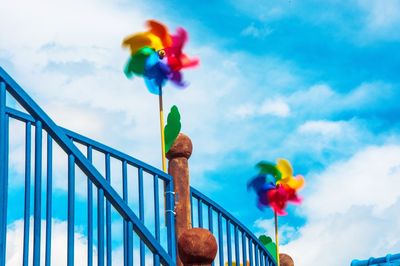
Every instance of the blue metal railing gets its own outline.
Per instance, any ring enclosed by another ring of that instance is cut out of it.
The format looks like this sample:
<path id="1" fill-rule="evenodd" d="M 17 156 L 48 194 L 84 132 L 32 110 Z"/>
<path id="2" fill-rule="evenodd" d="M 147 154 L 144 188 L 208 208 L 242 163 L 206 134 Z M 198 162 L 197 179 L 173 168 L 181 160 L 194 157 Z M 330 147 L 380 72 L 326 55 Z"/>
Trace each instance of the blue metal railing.
<path id="1" fill-rule="evenodd" d="M 77 220 L 81 213 L 77 213 L 80 206 L 78 192 L 80 183 L 77 168 L 85 175 L 85 191 L 86 226 L 87 250 L 87 265 L 92 266 L 97 261 L 97 265 L 113 265 L 113 234 L 119 232 L 113 231 L 113 209 L 123 222 L 122 231 L 123 265 L 176 265 L 176 241 L 175 237 L 173 181 L 171 177 L 160 170 L 112 148 L 69 130 L 57 126 L 5 71 L 0 66 L 0 260 L 0 266 L 6 265 L 7 222 L 9 183 L 11 173 L 9 167 L 10 147 L 10 136 L 15 133 L 10 128 L 10 123 L 20 123 L 23 127 L 24 156 L 23 168 L 23 232 L 21 252 L 21 265 L 51 265 L 52 259 L 53 220 L 57 211 L 54 205 L 58 203 L 52 196 L 59 190 L 55 183 L 60 169 L 55 163 L 59 159 L 55 148 L 61 148 L 67 159 L 66 172 L 67 184 L 64 190 L 66 194 L 67 224 L 66 234 L 67 250 L 66 265 L 73 265 L 77 258 L 75 253 Z M 217 235 L 219 250 L 215 265 L 231 265 L 234 261 L 256 266 L 275 265 L 271 256 L 254 235 L 236 219 L 217 204 L 193 188 L 190 195 L 197 203 L 197 212 L 192 207 L 192 214 L 197 213 L 197 226 L 204 227 L 206 223 L 210 231 Z M 7 106 L 8 95 L 26 110 L 26 112 Z M 113 185 L 120 177 L 120 187 Z M 138 256 L 132 254 L 138 246 Z M 149 250 L 152 255 L 152 259 L 146 256 Z M 145 197 L 149 191 L 152 197 Z M 203 213 L 203 206 L 208 209 Z M 135 245 L 137 237 L 139 244 Z M 138 184 L 133 187 L 132 182 Z"/>
<path id="2" fill-rule="evenodd" d="M 67 265 L 74 265 L 75 249 L 74 236 L 75 232 L 76 194 L 76 176 L 75 169 L 77 165 L 87 177 L 88 238 L 87 261 L 88 265 L 93 265 L 93 230 L 93 221 L 97 221 L 97 253 L 98 265 L 112 265 L 111 207 L 115 209 L 123 219 L 123 233 L 124 265 L 133 265 L 133 232 L 140 238 L 140 265 L 146 265 L 145 248 L 153 253 L 153 265 L 175 265 L 176 258 L 174 220 L 173 210 L 174 206 L 173 191 L 172 178 L 161 171 L 138 160 L 73 132 L 58 127 L 22 89 L 4 70 L 0 68 L 0 148 L 1 189 L 0 216 L 1 220 L 0 237 L 0 265 L 5 265 L 6 259 L 7 215 L 8 182 L 9 178 L 8 167 L 9 124 L 11 119 L 22 122 L 25 127 L 25 152 L 24 223 L 22 261 L 23 265 L 28 265 L 31 259 L 33 265 L 40 265 L 41 244 L 45 243 L 45 265 L 50 265 L 51 259 L 52 207 L 52 176 L 53 168 L 52 164 L 53 142 L 57 143 L 68 156 L 68 185 L 67 192 L 68 196 L 67 205 L 68 210 L 67 233 Z M 143 193 L 143 172 L 153 176 L 155 219 L 154 217 L 155 234 L 151 233 L 151 229 L 146 226 L 144 213 L 145 203 Z M 135 167 L 138 173 L 139 185 L 139 218 L 128 204 L 128 195 L 136 192 L 129 191 L 127 184 L 128 176 L 127 171 L 128 167 Z M 160 180 L 165 184 L 167 240 L 167 246 L 165 250 L 160 240 L 160 221 L 159 190 L 158 185 Z M 119 194 L 111 185 L 110 180 L 111 176 L 110 165 L 111 158 L 120 161 L 121 165 L 123 196 Z M 29 259 L 30 201 L 31 195 L 30 186 L 32 165 L 34 169 L 33 240 L 33 257 Z M 91 161 L 93 151 L 105 155 L 105 177 L 103 177 Z M 28 114 L 6 106 L 6 91 L 28 112 Z M 46 206 L 45 225 L 46 238 L 41 240 L 42 222 L 42 206 Z M 43 134 L 47 134 L 46 167 L 42 160 L 43 154 Z M 93 215 L 93 193 L 97 189 L 97 220 Z M 31 129 L 34 125 L 34 163 L 32 164 L 31 151 L 32 142 Z M 76 143 L 86 146 L 87 152 L 85 156 L 78 148 Z M 46 185 L 46 198 L 42 198 L 42 186 Z M 46 168 L 46 183 L 42 174 L 42 168 Z"/>
<path id="3" fill-rule="evenodd" d="M 389 254 L 384 257 L 376 258 L 371 258 L 367 260 L 354 260 L 351 262 L 351 266 L 380 266 L 399 266 L 400 264 L 400 253 L 393 255 Z"/>
<path id="4" fill-rule="evenodd" d="M 226 265 L 232 266 L 232 263 L 254 266 L 269 266 L 276 265 L 271 255 L 253 233 L 251 232 L 239 221 L 215 202 L 194 188 L 191 188 L 192 212 L 192 225 L 197 225 L 202 228 L 204 227 L 205 221 L 208 221 L 207 225 L 207 229 L 211 231 L 214 235 L 218 235 L 217 239 L 218 245 L 218 255 L 213 265 L 216 264 L 221 266 Z M 206 208 L 207 213 L 205 216 L 202 208 Z M 217 227 L 215 231 L 214 226 L 216 222 Z M 215 222 L 214 217 L 215 215 L 217 219 Z"/>

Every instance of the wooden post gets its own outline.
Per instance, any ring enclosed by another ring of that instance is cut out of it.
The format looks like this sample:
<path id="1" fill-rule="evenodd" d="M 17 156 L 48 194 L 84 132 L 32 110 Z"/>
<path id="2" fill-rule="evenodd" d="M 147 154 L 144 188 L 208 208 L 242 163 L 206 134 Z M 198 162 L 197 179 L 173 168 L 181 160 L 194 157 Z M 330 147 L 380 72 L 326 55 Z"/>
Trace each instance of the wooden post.
<path id="1" fill-rule="evenodd" d="M 208 230 L 199 228 L 192 228 L 191 218 L 190 183 L 188 160 L 192 153 L 192 143 L 189 137 L 181 133 L 177 138 L 172 146 L 166 155 L 168 159 L 168 173 L 173 177 L 175 196 L 177 200 L 175 207 L 176 216 L 175 221 L 176 237 L 178 244 L 177 253 L 177 266 L 186 265 L 210 265 L 214 259 L 217 251 L 217 244 L 214 236 Z"/>

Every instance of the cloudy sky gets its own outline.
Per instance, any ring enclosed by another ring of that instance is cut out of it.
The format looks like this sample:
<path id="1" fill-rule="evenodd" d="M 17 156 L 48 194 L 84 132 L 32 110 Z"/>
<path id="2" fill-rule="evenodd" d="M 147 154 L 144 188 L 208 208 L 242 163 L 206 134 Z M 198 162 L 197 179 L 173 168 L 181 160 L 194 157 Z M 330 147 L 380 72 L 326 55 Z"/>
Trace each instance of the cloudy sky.
<path id="1" fill-rule="evenodd" d="M 191 33 L 186 53 L 201 58 L 201 67 L 183 73 L 190 86 L 185 90 L 179 90 L 170 85 L 165 88 L 165 110 L 177 104 L 182 114 L 182 131 L 191 137 L 194 149 L 190 162 L 192 185 L 222 205 L 256 233 L 272 234 L 272 211 L 260 212 L 255 205 L 255 196 L 247 192 L 245 186 L 248 179 L 256 173 L 254 166 L 260 160 L 274 160 L 280 156 L 292 161 L 295 172 L 305 176 L 307 184 L 301 195 L 304 199 L 303 205 L 289 208 L 289 215 L 280 219 L 282 235 L 282 251 L 291 254 L 297 265 L 348 265 L 352 259 L 398 253 L 400 248 L 400 189 L 400 102 L 400 0 L 333 1 L 257 0 L 220 1 L 207 4 L 194 1 L 135 1 L 65 0 L 47 1 L 0 0 L 0 64 L 58 124 L 123 151 L 160 168 L 157 97 L 148 93 L 141 79 L 127 80 L 122 71 L 129 52 L 121 48 L 121 40 L 128 34 L 142 30 L 146 19 L 153 18 L 164 22 L 172 29 L 182 25 Z M 15 221 L 11 232 L 17 234 L 19 221 Z M 61 219 L 57 226 L 65 226 Z"/>

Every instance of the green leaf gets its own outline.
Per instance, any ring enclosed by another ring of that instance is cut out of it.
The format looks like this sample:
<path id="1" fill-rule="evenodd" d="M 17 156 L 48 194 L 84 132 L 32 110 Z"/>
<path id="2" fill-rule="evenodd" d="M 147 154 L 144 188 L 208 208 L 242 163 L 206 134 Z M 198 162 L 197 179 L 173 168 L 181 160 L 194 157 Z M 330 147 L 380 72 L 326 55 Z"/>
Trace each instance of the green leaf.
<path id="1" fill-rule="evenodd" d="M 276 263 L 277 259 L 276 250 L 276 245 L 272 240 L 271 238 L 266 236 L 267 235 L 261 235 L 259 238 L 260 241 L 269 252 L 272 256 Z"/>
<path id="2" fill-rule="evenodd" d="M 272 242 L 272 241 L 271 237 L 265 235 L 261 235 L 259 238 L 260 241 L 264 246 Z"/>
<path id="3" fill-rule="evenodd" d="M 167 119 L 167 123 L 164 129 L 165 139 L 165 152 L 167 153 L 175 141 L 179 134 L 181 129 L 181 125 L 180 120 L 181 117 L 178 109 L 174 104 L 171 109 L 169 114 L 168 115 Z"/>
<path id="4" fill-rule="evenodd" d="M 278 169 L 274 163 L 269 162 L 265 161 L 261 161 L 255 166 L 260 170 L 260 174 L 267 174 L 272 175 L 278 182 L 281 178 L 281 173 Z"/>

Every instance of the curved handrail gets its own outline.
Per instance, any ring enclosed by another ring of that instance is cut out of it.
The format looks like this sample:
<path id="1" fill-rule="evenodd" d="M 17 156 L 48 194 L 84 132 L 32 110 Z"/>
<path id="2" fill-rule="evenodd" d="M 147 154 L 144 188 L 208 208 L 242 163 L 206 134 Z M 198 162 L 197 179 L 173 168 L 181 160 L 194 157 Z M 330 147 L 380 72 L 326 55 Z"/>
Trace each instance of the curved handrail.
<path id="1" fill-rule="evenodd" d="M 209 206 L 214 210 L 217 212 L 221 213 L 221 214 L 225 219 L 230 221 L 233 224 L 238 227 L 238 229 L 245 233 L 245 234 L 251 238 L 253 242 L 257 244 L 258 248 L 268 255 L 271 259 L 272 261 L 272 256 L 257 237 L 245 226 L 236 218 L 228 212 L 222 207 L 214 201 L 196 189 L 192 187 L 191 188 L 191 194 L 194 198 L 202 200 L 202 203 Z"/>
<path id="2" fill-rule="evenodd" d="M 400 253 L 393 255 L 389 254 L 384 257 L 376 258 L 370 258 L 367 260 L 354 260 L 351 262 L 351 266 L 356 266 L 381 265 L 381 263 L 389 263 L 400 260 Z"/>
<path id="3" fill-rule="evenodd" d="M 43 127 L 66 153 L 73 156 L 76 164 L 98 188 L 102 189 L 107 199 L 121 215 L 132 223 L 134 230 L 138 235 L 146 244 L 152 252 L 156 252 L 159 254 L 161 262 L 168 265 L 174 265 L 174 251 L 170 256 L 154 238 L 148 229 L 144 226 L 140 220 L 112 187 L 94 166 L 87 159 L 82 153 L 73 143 L 61 128 L 57 126 L 54 122 L 19 85 L 15 80 L 11 77 L 0 67 L 0 81 L 4 81 L 7 85 L 7 90 L 18 102 L 22 107 L 26 109 L 33 118 L 39 121 L 43 124 Z"/>

